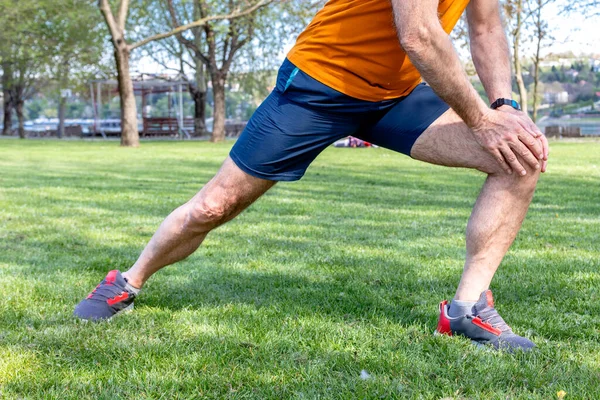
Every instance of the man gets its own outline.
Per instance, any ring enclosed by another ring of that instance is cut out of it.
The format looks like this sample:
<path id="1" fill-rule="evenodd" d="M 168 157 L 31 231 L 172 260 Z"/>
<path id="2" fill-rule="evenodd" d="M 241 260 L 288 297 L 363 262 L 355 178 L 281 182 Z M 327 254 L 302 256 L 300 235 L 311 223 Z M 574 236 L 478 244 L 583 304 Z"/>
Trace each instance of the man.
<path id="1" fill-rule="evenodd" d="M 514 334 L 495 309 L 489 285 L 495 272 L 521 226 L 534 192 L 540 172 L 545 171 L 548 152 L 546 140 L 528 117 L 520 111 L 517 103 L 511 100 L 511 76 L 507 41 L 502 27 L 498 0 L 445 0 L 330 0 L 301 35 L 279 71 L 276 88 L 255 113 L 218 173 L 198 194 L 167 217 L 135 263 L 127 272 L 111 271 L 92 293 L 76 307 L 75 315 L 87 319 L 104 319 L 130 308 L 141 287 L 155 272 L 192 254 L 211 230 L 232 219 L 279 181 L 300 180 L 308 166 L 323 149 L 340 138 L 351 135 L 426 162 L 447 166 L 478 169 L 488 175 L 468 223 L 466 237 L 467 255 L 463 274 L 451 307 L 444 301 L 440 306 L 439 333 L 464 335 L 479 343 L 507 349 L 530 349 L 535 345 L 527 339 Z M 468 17 L 473 61 L 493 107 L 483 102 L 468 80 L 448 35 L 466 8 Z M 430 85 L 421 84 L 421 77 Z"/>

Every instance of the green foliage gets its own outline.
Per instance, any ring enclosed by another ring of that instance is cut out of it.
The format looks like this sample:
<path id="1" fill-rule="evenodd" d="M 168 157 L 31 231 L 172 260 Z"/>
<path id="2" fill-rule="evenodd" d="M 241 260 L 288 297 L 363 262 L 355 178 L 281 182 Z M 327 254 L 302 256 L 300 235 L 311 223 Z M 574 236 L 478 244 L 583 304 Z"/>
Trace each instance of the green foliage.
<path id="1" fill-rule="evenodd" d="M 226 114 L 227 118 L 237 119 L 248 120 L 256 108 L 257 106 L 252 100 L 252 96 L 245 92 L 241 91 L 235 91 L 227 90 L 226 95 Z"/>
<path id="2" fill-rule="evenodd" d="M 48 104 L 49 102 L 47 98 L 40 97 L 32 100 L 33 101 L 28 102 L 26 109 L 26 114 L 28 119 L 36 119 L 43 116 L 48 117 L 46 113 L 48 109 Z"/>
<path id="3" fill-rule="evenodd" d="M 13 71 L 22 73 L 21 79 L 32 79 L 40 83 L 51 81 L 58 81 L 65 83 L 77 82 L 78 75 L 97 69 L 103 49 L 103 37 L 98 22 L 97 9 L 86 0 L 51 0 L 43 1 L 21 0 L 0 0 L 0 9 L 6 9 L 9 13 L 0 15 L 0 21 L 3 27 L 0 37 L 0 54 L 3 63 L 13 64 Z"/>
<path id="4" fill-rule="evenodd" d="M 438 301 L 452 296 L 463 266 L 465 225 L 484 178 L 476 172 L 425 165 L 382 149 L 326 149 L 299 183 L 280 183 L 241 216 L 209 235 L 201 250 L 183 262 L 162 271 L 150 280 L 131 313 L 107 323 L 82 323 L 71 318 L 73 307 L 112 269 L 129 267 L 166 214 L 187 200 L 216 172 L 232 144 L 154 142 L 137 149 L 115 149 L 115 143 L 56 142 L 40 141 L 22 143 L 2 139 L 0 147 L 0 396 L 9 399 L 431 399 L 557 399 L 557 391 L 567 391 L 566 399 L 600 399 L 598 344 L 600 319 L 600 204 L 597 200 L 599 141 L 552 143 L 551 169 L 541 180 L 523 229 L 492 283 L 498 309 L 516 331 L 535 340 L 539 350 L 527 355 L 499 354 L 478 349 L 465 339 L 433 336 Z M 373 378 L 361 380 L 362 369 Z"/>
<path id="5" fill-rule="evenodd" d="M 103 57 L 106 41 L 104 30 L 95 5 L 86 0 L 51 0 L 52 7 L 49 11 L 54 18 L 47 22 L 48 35 L 52 40 L 53 49 L 50 70 L 52 79 L 56 84 L 58 89 L 69 88 L 76 90 L 85 90 L 88 80 L 97 76 L 105 67 L 103 63 Z"/>
<path id="6" fill-rule="evenodd" d="M 247 17 L 237 19 L 233 22 L 226 20 L 212 22 L 210 25 L 214 32 L 214 41 L 220 67 L 230 48 L 230 36 L 233 32 L 239 34 L 238 42 L 246 41 L 247 38 L 252 38 L 236 52 L 229 78 L 231 84 L 239 85 L 241 90 L 249 93 L 255 98 L 264 98 L 272 85 L 273 73 L 281 61 L 281 53 L 285 45 L 289 45 L 308 23 L 324 1 L 276 1 Z M 145 54 L 158 61 L 162 65 L 182 66 L 189 75 L 193 75 L 196 64 L 193 52 L 182 49 L 174 38 L 150 44 L 145 50 Z M 167 0 L 162 0 L 149 6 L 153 10 L 144 21 L 143 28 L 135 29 L 138 39 L 143 36 L 164 31 L 173 27 L 167 7 Z M 245 1 L 224 2 L 211 0 L 202 2 L 203 6 L 202 15 L 228 14 L 236 9 L 242 9 L 249 3 Z M 177 20 L 179 24 L 189 23 L 199 17 L 199 11 L 193 9 L 198 0 L 181 0 L 173 2 Z M 198 44 L 202 54 L 208 55 L 207 39 L 203 29 L 193 29 L 182 34 L 187 39 Z"/>
<path id="7" fill-rule="evenodd" d="M 48 61 L 47 32 L 44 24 L 46 17 L 46 11 L 43 6 L 47 3 L 30 0 L 0 0 L 0 26 L 0 56 L 1 66 L 4 78 L 4 84 L 11 89 L 20 90 L 13 95 L 28 98 L 33 92 L 32 87 L 36 79 L 31 78 L 41 72 Z"/>
<path id="8" fill-rule="evenodd" d="M 243 49 L 240 57 L 236 60 L 235 71 L 243 72 L 252 71 L 271 71 L 279 66 L 283 46 L 292 44 L 296 38 L 308 24 L 318 10 L 326 2 L 301 0 L 283 1 L 279 0 L 272 5 L 260 10 L 255 19 L 254 23 L 256 27 L 254 34 L 256 39 L 248 46 Z"/>
<path id="9" fill-rule="evenodd" d="M 86 0 L 45 0 L 41 1 L 23 0 L 0 0 L 0 25 L 2 29 L 0 33 L 0 66 L 2 70 L 5 93 L 10 95 L 10 104 L 13 108 L 19 104 L 25 104 L 25 117 L 34 119 L 40 116 L 56 117 L 59 97 L 62 89 L 69 89 L 80 92 L 88 89 L 86 83 L 92 76 L 97 75 L 103 64 L 104 38 L 95 6 Z M 78 99 L 72 98 L 73 104 L 67 108 L 67 116 L 79 113 L 74 107 L 80 109 L 86 106 L 78 106 Z M 48 98 L 43 100 L 36 99 L 37 104 L 26 104 L 40 90 Z M 48 109 L 48 103 L 52 103 L 56 108 Z"/>
<path id="10" fill-rule="evenodd" d="M 43 96 L 36 96 L 26 103 L 25 112 L 26 118 L 29 120 L 33 120 L 41 117 L 50 118 L 56 118 L 58 113 L 58 102 L 55 98 Z M 65 117 L 78 119 L 83 118 L 93 118 L 93 113 L 90 105 L 87 100 L 79 97 L 73 96 L 69 100 L 66 106 L 66 110 Z"/>

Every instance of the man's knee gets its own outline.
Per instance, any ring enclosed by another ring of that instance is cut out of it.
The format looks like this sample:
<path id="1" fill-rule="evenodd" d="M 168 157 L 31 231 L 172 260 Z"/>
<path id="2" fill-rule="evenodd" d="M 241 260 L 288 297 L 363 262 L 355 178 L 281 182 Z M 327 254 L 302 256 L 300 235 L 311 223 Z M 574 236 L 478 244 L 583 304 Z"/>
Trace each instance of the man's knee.
<path id="1" fill-rule="evenodd" d="M 192 229 L 204 232 L 215 228 L 228 221 L 234 213 L 236 208 L 237 200 L 234 196 L 229 195 L 221 196 L 199 195 L 191 200 L 188 204 L 188 208 L 186 224 Z"/>
<path id="2" fill-rule="evenodd" d="M 537 169 L 525 164 L 524 160 L 519 160 L 526 170 L 527 174 L 523 176 L 513 171 L 513 174 L 508 174 L 500 168 L 492 171 L 485 171 L 489 176 L 493 176 L 506 182 L 508 186 L 524 195 L 532 194 L 535 191 L 540 174 L 541 164 Z"/>

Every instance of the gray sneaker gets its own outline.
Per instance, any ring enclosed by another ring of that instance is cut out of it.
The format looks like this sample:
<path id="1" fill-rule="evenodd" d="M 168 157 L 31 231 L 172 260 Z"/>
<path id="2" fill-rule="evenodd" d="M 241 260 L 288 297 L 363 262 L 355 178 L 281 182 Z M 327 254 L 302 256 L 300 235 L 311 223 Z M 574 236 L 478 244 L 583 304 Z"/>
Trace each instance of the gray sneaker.
<path id="1" fill-rule="evenodd" d="M 82 301 L 75 308 L 74 315 L 80 319 L 89 320 L 99 320 L 108 319 L 119 313 L 133 309 L 133 304 L 136 294 L 128 285 L 126 280 L 117 269 L 109 272 L 103 281 Z"/>
<path id="2" fill-rule="evenodd" d="M 494 302 L 491 290 L 487 290 L 482 293 L 479 300 L 472 308 L 472 313 L 466 315 L 453 318 L 448 315 L 449 301 L 445 300 L 440 303 L 440 312 L 439 321 L 437 326 L 436 333 L 450 336 L 455 335 L 461 335 L 469 338 L 478 345 L 489 345 L 496 349 L 511 352 L 518 350 L 528 351 L 535 347 L 535 344 L 529 340 L 514 333 L 510 327 L 505 322 L 494 307 Z"/>

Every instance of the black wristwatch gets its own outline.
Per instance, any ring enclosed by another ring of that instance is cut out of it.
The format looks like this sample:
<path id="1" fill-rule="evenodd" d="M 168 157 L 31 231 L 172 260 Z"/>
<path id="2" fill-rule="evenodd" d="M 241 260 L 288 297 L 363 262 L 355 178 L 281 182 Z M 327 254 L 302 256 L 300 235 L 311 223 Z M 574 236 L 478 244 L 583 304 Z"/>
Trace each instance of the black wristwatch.
<path id="1" fill-rule="evenodd" d="M 508 105 L 512 107 L 517 110 L 521 110 L 521 108 L 518 102 L 514 100 L 510 99 L 502 98 L 500 98 L 496 100 L 489 106 L 491 107 L 489 108 L 496 109 L 504 105 Z"/>

